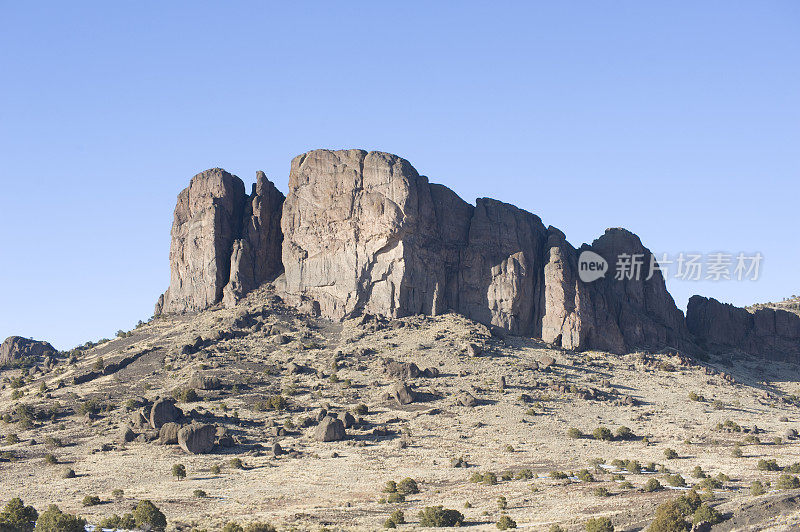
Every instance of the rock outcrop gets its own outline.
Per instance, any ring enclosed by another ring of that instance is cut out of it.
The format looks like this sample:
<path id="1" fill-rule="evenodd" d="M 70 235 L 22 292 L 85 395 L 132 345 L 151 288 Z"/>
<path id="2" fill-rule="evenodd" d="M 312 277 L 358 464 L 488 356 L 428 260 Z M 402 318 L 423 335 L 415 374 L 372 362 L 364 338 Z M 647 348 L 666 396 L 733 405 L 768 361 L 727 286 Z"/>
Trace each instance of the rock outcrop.
<path id="1" fill-rule="evenodd" d="M 177 442 L 184 451 L 191 454 L 205 454 L 211 452 L 214 448 L 216 436 L 216 426 L 209 424 L 205 424 L 193 423 L 183 427 L 177 432 Z"/>
<path id="2" fill-rule="evenodd" d="M 242 180 L 218 167 L 196 175 L 178 197 L 171 234 L 170 261 L 171 274 L 169 287 L 156 304 L 155 314 L 195 312 L 220 302 L 224 295 L 228 303 L 233 303 L 258 285 L 277 276 L 281 270 L 280 255 L 281 236 L 279 226 L 283 196 L 263 173 L 259 172 L 251 195 L 247 197 Z"/>
<path id="3" fill-rule="evenodd" d="M 47 342 L 30 339 L 18 336 L 10 336 L 4 340 L 0 346 L 0 365 L 10 364 L 16 361 L 23 361 L 26 359 L 31 359 L 37 363 L 46 357 L 58 353 L 53 346 Z"/>
<path id="4" fill-rule="evenodd" d="M 321 315 L 338 320 L 366 313 L 391 317 L 456 311 L 474 320 L 519 335 L 540 336 L 547 341 L 569 349 L 601 349 L 614 352 L 667 346 L 685 349 L 693 347 L 681 315 L 667 291 L 659 271 L 647 280 L 651 254 L 634 234 L 620 229 L 609 230 L 591 245 L 575 250 L 558 229 L 545 227 L 537 216 L 508 204 L 482 197 L 473 208 L 446 187 L 430 183 L 402 158 L 381 152 L 315 150 L 292 160 L 289 187 L 282 218 L 285 291 L 291 297 L 316 301 Z M 592 283 L 583 283 L 578 276 L 578 252 L 589 249 L 602 256 L 613 266 L 619 254 L 642 254 L 644 266 L 640 279 L 617 280 L 610 276 Z"/>
<path id="5" fill-rule="evenodd" d="M 695 295 L 690 298 L 687 308 L 686 322 L 689 330 L 704 349 L 714 352 L 720 352 L 736 350 L 774 360 L 793 362 L 800 362 L 800 316 L 786 310 L 767 308 L 761 308 L 751 312 L 745 309 L 722 303 L 714 299 Z"/>

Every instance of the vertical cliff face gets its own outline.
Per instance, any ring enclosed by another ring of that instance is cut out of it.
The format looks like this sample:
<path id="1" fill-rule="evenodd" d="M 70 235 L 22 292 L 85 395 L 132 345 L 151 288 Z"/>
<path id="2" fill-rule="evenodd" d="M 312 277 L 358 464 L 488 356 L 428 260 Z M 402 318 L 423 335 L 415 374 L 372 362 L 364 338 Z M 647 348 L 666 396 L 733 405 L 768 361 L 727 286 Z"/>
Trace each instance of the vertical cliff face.
<path id="1" fill-rule="evenodd" d="M 218 167 L 196 175 L 178 197 L 171 234 L 170 261 L 170 286 L 156 304 L 155 314 L 192 312 L 201 310 L 221 301 L 225 292 L 234 300 L 280 271 L 280 235 L 278 223 L 283 195 L 261 174 L 251 197 L 246 196 L 243 182 L 237 177 Z"/>
<path id="2" fill-rule="evenodd" d="M 403 158 L 380 152 L 316 150 L 293 159 L 288 196 L 282 217 L 284 267 L 287 294 L 316 300 L 323 315 L 337 320 L 366 312 L 394 317 L 420 313 L 434 315 L 451 309 L 479 321 L 518 334 L 537 336 L 568 349 L 601 349 L 614 352 L 666 346 L 685 348 L 691 344 L 682 316 L 669 295 L 659 271 L 646 280 L 647 268 L 639 279 L 615 280 L 612 275 L 592 283 L 583 283 L 578 276 L 578 253 L 559 230 L 545 227 L 537 216 L 506 203 L 481 198 L 473 208 L 444 186 L 429 183 Z M 595 251 L 614 265 L 620 253 L 640 254 L 649 269 L 650 253 L 633 233 L 615 228 L 585 248 Z"/>
<path id="3" fill-rule="evenodd" d="M 689 329 L 703 348 L 717 352 L 736 350 L 750 353 L 774 360 L 800 362 L 800 315 L 780 309 L 762 308 L 752 313 L 745 309 L 722 303 L 712 298 L 707 298 L 696 295 L 690 298 L 687 309 L 686 321 Z"/>

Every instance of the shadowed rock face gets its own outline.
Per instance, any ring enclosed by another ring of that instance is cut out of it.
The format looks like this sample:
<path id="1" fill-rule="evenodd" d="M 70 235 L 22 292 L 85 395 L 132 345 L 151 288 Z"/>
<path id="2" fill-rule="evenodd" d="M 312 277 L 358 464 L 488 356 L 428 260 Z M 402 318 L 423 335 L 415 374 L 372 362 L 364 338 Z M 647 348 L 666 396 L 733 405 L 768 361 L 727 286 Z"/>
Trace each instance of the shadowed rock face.
<path id="1" fill-rule="evenodd" d="M 34 340 L 18 336 L 10 336 L 4 340 L 0 347 L 0 365 L 29 357 L 42 358 L 46 356 L 55 354 L 56 352 L 52 345 L 47 342 Z"/>
<path id="2" fill-rule="evenodd" d="M 752 313 L 745 309 L 722 303 L 714 299 L 695 295 L 690 298 L 687 309 L 686 321 L 689 329 L 702 347 L 714 351 L 739 350 L 774 360 L 800 362 L 800 316 L 784 310 L 767 308 L 759 309 Z"/>
<path id="3" fill-rule="evenodd" d="M 568 349 L 596 348 L 614 352 L 670 346 L 689 350 L 692 346 L 683 318 L 667 291 L 659 271 L 646 281 L 651 255 L 634 234 L 621 229 L 610 230 L 588 247 L 615 265 L 618 253 L 643 254 L 645 267 L 641 279 L 616 281 L 612 275 L 592 283 L 582 283 L 577 274 L 577 252 L 556 228 L 547 229 L 536 215 L 492 199 L 479 199 L 473 208 L 444 186 L 431 184 L 403 158 L 381 152 L 316 150 L 293 159 L 282 221 L 286 293 L 318 302 L 321 315 L 339 320 L 366 312 L 394 318 L 412 314 L 439 314 L 452 309 L 480 322 L 517 334 L 537 336 Z"/>
<path id="4" fill-rule="evenodd" d="M 246 197 L 242 180 L 218 167 L 201 173 L 192 178 L 190 185 L 179 194 L 174 216 L 170 254 L 171 275 L 169 288 L 159 299 L 154 314 L 179 313 L 199 311 L 219 302 L 225 297 L 228 303 L 233 303 L 249 291 L 280 273 L 280 243 L 282 238 L 279 225 L 283 196 L 260 171 L 252 195 Z"/>

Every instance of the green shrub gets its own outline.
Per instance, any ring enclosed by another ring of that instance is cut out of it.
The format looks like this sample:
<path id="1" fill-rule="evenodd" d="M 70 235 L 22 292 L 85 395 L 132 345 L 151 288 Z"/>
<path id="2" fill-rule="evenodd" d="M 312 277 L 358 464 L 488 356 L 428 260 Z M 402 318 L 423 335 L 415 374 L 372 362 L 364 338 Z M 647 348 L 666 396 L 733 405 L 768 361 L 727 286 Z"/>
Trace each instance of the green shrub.
<path id="1" fill-rule="evenodd" d="M 277 528 L 267 523 L 256 522 L 248 524 L 245 528 L 243 532 L 277 532 Z"/>
<path id="2" fill-rule="evenodd" d="M 504 530 L 516 528 L 517 526 L 516 522 L 513 519 L 506 515 L 502 515 L 496 524 L 496 525 L 499 530 Z"/>
<path id="3" fill-rule="evenodd" d="M 584 482 L 594 482 L 595 480 L 591 473 L 586 469 L 581 469 L 576 475 L 578 479 Z"/>
<path id="4" fill-rule="evenodd" d="M 367 415 L 369 411 L 368 406 L 365 404 L 361 403 L 353 408 L 353 412 L 355 415 L 362 416 Z"/>
<path id="5" fill-rule="evenodd" d="M 508 505 L 507 500 L 505 496 L 501 496 L 497 498 L 498 509 L 502 510 L 506 509 Z"/>
<path id="6" fill-rule="evenodd" d="M 148 525 L 155 530 L 161 531 L 166 528 L 166 516 L 149 500 L 141 500 L 133 511 L 133 516 L 137 527 L 148 526 Z"/>
<path id="7" fill-rule="evenodd" d="M 585 525 L 586 532 L 614 532 L 614 528 L 612 523 L 610 519 L 605 517 L 599 517 L 595 518 L 592 518 L 587 521 Z"/>
<path id="8" fill-rule="evenodd" d="M 593 436 L 595 440 L 609 441 L 613 440 L 613 435 L 611 430 L 606 427 L 600 426 L 593 431 Z"/>
<path id="9" fill-rule="evenodd" d="M 388 503 L 400 503 L 405 501 L 405 495 L 396 492 L 394 493 L 390 493 L 386 499 Z"/>
<path id="10" fill-rule="evenodd" d="M 750 487 L 750 491 L 751 495 L 756 496 L 762 495 L 766 493 L 766 489 L 761 481 L 757 480 L 752 482 Z"/>
<path id="11" fill-rule="evenodd" d="M 497 478 L 496 474 L 493 472 L 486 472 L 482 475 L 482 478 L 481 482 L 486 485 L 496 485 L 498 481 Z"/>
<path id="12" fill-rule="evenodd" d="M 36 523 L 35 531 L 40 532 L 84 532 L 86 523 L 85 520 L 74 515 L 62 512 L 56 505 L 50 505 L 46 511 L 40 515 Z"/>
<path id="13" fill-rule="evenodd" d="M 574 439 L 579 439 L 583 437 L 583 433 L 580 429 L 573 427 L 568 429 L 567 434 L 568 437 Z"/>
<path id="14" fill-rule="evenodd" d="M 173 464 L 172 469 L 172 475 L 180 480 L 186 477 L 186 469 L 184 465 L 182 464 Z"/>
<path id="15" fill-rule="evenodd" d="M 194 388 L 185 388 L 180 390 L 175 394 L 175 398 L 179 401 L 185 403 L 189 403 L 197 401 L 201 399 Z"/>
<path id="16" fill-rule="evenodd" d="M 219 475 L 221 471 L 221 467 L 219 464 L 215 464 L 210 467 L 210 472 L 215 475 Z"/>
<path id="17" fill-rule="evenodd" d="M 113 490 L 112 491 L 112 497 L 116 500 L 121 500 L 124 496 L 124 490 L 120 489 L 121 488 L 117 488 Z"/>
<path id="18" fill-rule="evenodd" d="M 691 401 L 700 402 L 704 401 L 704 397 L 700 395 L 693 391 L 692 390 L 689 394 L 689 398 Z"/>
<path id="19" fill-rule="evenodd" d="M 603 497 L 607 497 L 611 496 L 611 494 L 607 488 L 601 486 L 594 489 L 593 492 L 595 496 Z"/>
<path id="20" fill-rule="evenodd" d="M 667 475 L 665 478 L 667 482 L 670 486 L 677 487 L 685 487 L 686 485 L 685 479 L 681 475 L 677 473 L 673 475 Z"/>
<path id="21" fill-rule="evenodd" d="M 223 527 L 222 532 L 244 532 L 244 529 L 238 524 L 234 522 L 229 522 Z"/>
<path id="22" fill-rule="evenodd" d="M 653 492 L 661 490 L 663 487 L 657 479 L 651 477 L 643 487 L 643 491 L 648 492 Z"/>
<path id="23" fill-rule="evenodd" d="M 234 458 L 233 458 L 229 461 L 229 465 L 233 468 L 238 469 L 243 469 L 244 467 L 243 463 L 241 459 L 237 457 L 236 457 Z"/>
<path id="24" fill-rule="evenodd" d="M 783 490 L 794 489 L 800 488 L 800 479 L 796 476 L 784 474 L 777 479 L 776 483 L 776 487 Z"/>
<path id="25" fill-rule="evenodd" d="M 135 528 L 136 525 L 132 513 L 127 513 L 121 516 L 115 514 L 104 519 L 99 524 L 100 528 L 114 529 L 129 530 Z"/>
<path id="26" fill-rule="evenodd" d="M 99 496 L 91 495 L 87 495 L 83 498 L 82 502 L 83 506 L 95 506 L 100 504 L 101 500 Z"/>
<path id="27" fill-rule="evenodd" d="M 668 448 L 664 450 L 664 452 L 665 458 L 669 459 L 673 459 L 678 458 L 678 454 L 674 449 Z"/>
<path id="28" fill-rule="evenodd" d="M 443 506 L 435 506 L 431 507 L 427 507 L 419 513 L 420 522 L 420 526 L 425 527 L 458 527 L 462 525 L 464 521 L 464 516 L 456 510 L 448 509 L 444 509 Z"/>
<path id="29" fill-rule="evenodd" d="M 0 530 L 6 530 L 24 532 L 31 532 L 34 528 L 34 524 L 38 517 L 38 513 L 33 506 L 25 506 L 20 498 L 12 498 L 6 505 L 0 514 Z"/>
<path id="30" fill-rule="evenodd" d="M 195 489 L 193 492 L 193 496 L 196 498 L 206 498 L 207 494 L 204 490 L 200 489 Z"/>
<path id="31" fill-rule="evenodd" d="M 49 465 L 53 465 L 58 464 L 58 459 L 52 454 L 47 454 L 45 457 L 45 462 Z"/>
<path id="32" fill-rule="evenodd" d="M 397 491 L 404 495 L 415 494 L 419 493 L 418 483 L 412 478 L 407 477 L 399 482 L 397 485 Z"/>
<path id="33" fill-rule="evenodd" d="M 732 457 L 740 458 L 743 456 L 743 452 L 741 448 L 741 443 L 736 443 L 738 444 L 735 444 L 731 452 Z"/>
<path id="34" fill-rule="evenodd" d="M 760 459 L 757 464 L 757 469 L 763 471 L 780 471 L 781 469 L 777 463 L 775 459 L 770 459 L 768 460 L 764 459 Z"/>
<path id="35" fill-rule="evenodd" d="M 642 468 L 641 464 L 637 461 L 633 460 L 634 461 L 629 461 L 625 464 L 626 468 L 626 470 L 630 472 L 631 473 L 637 474 L 641 472 Z"/>
<path id="36" fill-rule="evenodd" d="M 655 517 L 645 532 L 688 532 L 691 528 L 689 524 L 684 518 L 683 514 L 678 510 L 674 504 L 670 502 L 660 505 L 656 510 Z"/>
<path id="37" fill-rule="evenodd" d="M 553 479 L 557 480 L 561 480 L 569 478 L 569 477 L 565 472 L 559 471 L 550 471 L 549 476 Z"/>
<path id="38" fill-rule="evenodd" d="M 527 468 L 519 471 L 517 473 L 515 477 L 518 480 L 527 480 L 532 479 L 534 475 L 533 474 L 532 470 Z"/>
<path id="39" fill-rule="evenodd" d="M 391 480 L 387 481 L 382 491 L 385 493 L 393 493 L 397 492 L 397 484 L 394 480 Z"/>
<path id="40" fill-rule="evenodd" d="M 704 479 L 707 477 L 707 476 L 700 465 L 694 467 L 691 474 L 693 478 Z"/>
<path id="41" fill-rule="evenodd" d="M 625 426 L 620 426 L 616 432 L 616 438 L 622 440 L 627 440 L 631 439 L 635 436 L 632 431 L 629 427 Z"/>
<path id="42" fill-rule="evenodd" d="M 6 436 L 6 440 L 7 444 L 12 445 L 20 442 L 20 440 L 17 434 L 15 433 L 11 433 Z"/>
<path id="43" fill-rule="evenodd" d="M 715 508 L 711 507 L 706 504 L 703 504 L 694 512 L 692 522 L 696 524 L 703 521 L 706 521 L 713 525 L 719 523 L 723 520 L 722 516 Z"/>

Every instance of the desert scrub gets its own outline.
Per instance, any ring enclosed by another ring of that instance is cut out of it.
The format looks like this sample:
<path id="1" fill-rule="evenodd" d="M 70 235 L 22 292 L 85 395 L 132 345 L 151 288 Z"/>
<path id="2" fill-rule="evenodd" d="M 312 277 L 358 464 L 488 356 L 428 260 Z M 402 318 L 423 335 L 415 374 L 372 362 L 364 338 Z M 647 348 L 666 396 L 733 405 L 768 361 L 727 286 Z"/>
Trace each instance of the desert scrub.
<path id="1" fill-rule="evenodd" d="M 398 483 L 396 488 L 397 492 L 404 495 L 417 494 L 419 493 L 419 488 L 417 483 L 415 479 L 408 477 L 402 480 Z"/>
<path id="2" fill-rule="evenodd" d="M 559 471 L 552 471 L 548 474 L 552 479 L 559 480 L 567 479 L 569 477 L 565 472 Z"/>
<path id="3" fill-rule="evenodd" d="M 405 523 L 404 511 L 398 509 L 393 512 L 390 516 L 384 523 L 384 528 L 396 528 L 397 525 Z"/>
<path id="4" fill-rule="evenodd" d="M 668 448 L 664 450 L 664 455 L 666 459 L 674 459 L 678 458 L 678 454 L 674 449 Z"/>
<path id="5" fill-rule="evenodd" d="M 630 428 L 626 426 L 620 426 L 616 431 L 615 435 L 617 439 L 622 440 L 632 440 L 635 436 Z"/>
<path id="6" fill-rule="evenodd" d="M 100 521 L 99 525 L 100 529 L 127 530 L 133 529 L 136 525 L 132 513 L 127 513 L 122 516 L 115 514 L 107 517 Z"/>
<path id="7" fill-rule="evenodd" d="M 694 391 L 691 391 L 688 396 L 690 401 L 698 402 L 702 402 L 706 400 L 704 398 L 703 396 L 698 394 Z"/>
<path id="8" fill-rule="evenodd" d="M 751 495 L 756 496 L 762 495 L 766 493 L 766 488 L 762 482 L 758 480 L 751 482 L 750 491 Z"/>
<path id="9" fill-rule="evenodd" d="M 237 457 L 230 459 L 229 464 L 230 466 L 235 469 L 244 469 L 244 467 L 243 463 L 241 459 Z"/>
<path id="10" fill-rule="evenodd" d="M 124 490 L 119 488 L 112 490 L 112 494 L 111 492 L 112 497 L 116 500 L 121 500 L 124 496 Z"/>
<path id="11" fill-rule="evenodd" d="M 7 444 L 12 445 L 20 442 L 20 440 L 17 434 L 15 433 L 11 433 L 7 435 L 5 439 Z"/>
<path id="12" fill-rule="evenodd" d="M 45 457 L 45 462 L 49 465 L 54 465 L 58 464 L 58 459 L 52 454 L 47 454 Z"/>
<path id="13" fill-rule="evenodd" d="M 531 469 L 523 469 L 519 471 L 518 471 L 515 477 L 518 480 L 528 480 L 533 478 L 533 473 Z"/>
<path id="14" fill-rule="evenodd" d="M 782 490 L 795 489 L 800 488 L 800 479 L 796 476 L 786 474 L 782 474 L 776 481 L 776 488 Z"/>
<path id="15" fill-rule="evenodd" d="M 676 487 L 685 487 L 686 485 L 685 479 L 679 474 L 677 473 L 673 475 L 666 475 L 665 478 L 666 482 L 671 486 Z"/>
<path id="16" fill-rule="evenodd" d="M 576 475 L 578 479 L 584 482 L 594 482 L 595 480 L 591 473 L 586 469 L 581 469 Z"/>
<path id="17" fill-rule="evenodd" d="M 613 441 L 613 434 L 611 430 L 604 426 L 600 426 L 593 431 L 593 435 L 594 439 L 604 441 Z"/>
<path id="18" fill-rule="evenodd" d="M 504 530 L 516 528 L 517 526 L 516 522 L 511 518 L 507 515 L 503 515 L 496 524 L 496 527 L 500 530 Z"/>
<path id="19" fill-rule="evenodd" d="M 183 403 L 189 403 L 198 401 L 200 398 L 195 389 L 193 388 L 183 388 L 185 389 L 175 390 L 177 391 L 173 394 L 174 398 Z"/>
<path id="20" fill-rule="evenodd" d="M 607 497 L 611 496 L 611 494 L 607 488 L 601 486 L 594 489 L 593 492 L 594 495 L 600 497 Z"/>
<path id="21" fill-rule="evenodd" d="M 360 403 L 362 404 L 360 404 L 353 408 L 353 413 L 356 415 L 363 416 L 368 414 L 369 410 L 366 404 Z"/>
<path id="22" fill-rule="evenodd" d="M 651 477 L 646 483 L 643 487 L 643 491 L 648 492 L 654 492 L 663 489 L 663 487 L 657 479 Z"/>
<path id="23" fill-rule="evenodd" d="M 56 505 L 50 505 L 46 511 L 40 515 L 37 521 L 35 530 L 38 532 L 84 532 L 86 521 L 83 519 L 74 515 L 62 512 Z"/>
<path id="24" fill-rule="evenodd" d="M 586 532 L 614 532 L 614 528 L 612 523 L 610 519 L 605 517 L 590 518 L 585 524 L 585 528 Z"/>
<path id="25" fill-rule="evenodd" d="M 149 500 L 142 500 L 137 505 L 132 514 L 134 518 L 137 527 L 144 527 L 148 526 L 157 531 L 163 531 L 166 527 L 166 516 Z"/>
<path id="26" fill-rule="evenodd" d="M 499 496 L 497 500 L 497 505 L 499 510 L 503 510 L 507 509 L 508 505 L 508 504 L 507 500 L 505 496 Z"/>
<path id="27" fill-rule="evenodd" d="M 219 464 L 215 464 L 210 467 L 210 472 L 215 475 L 219 475 L 221 472 L 221 467 Z"/>
<path id="28" fill-rule="evenodd" d="M 743 454 L 741 443 L 737 442 L 732 449 L 731 454 L 731 456 L 736 458 L 740 458 L 744 455 Z"/>
<path id="29" fill-rule="evenodd" d="M 777 463 L 776 459 L 760 459 L 757 464 L 757 469 L 761 471 L 780 471 L 781 467 Z"/>
<path id="30" fill-rule="evenodd" d="M 69 468 L 69 469 L 64 470 L 62 474 L 62 478 L 67 479 L 75 478 L 76 477 L 76 473 L 73 469 Z"/>
<path id="31" fill-rule="evenodd" d="M 476 472 L 470 478 L 471 483 L 482 483 L 488 485 L 493 485 L 497 484 L 497 477 L 495 473 L 491 472 L 480 473 Z"/>
<path id="32" fill-rule="evenodd" d="M 195 489 L 193 492 L 193 496 L 196 498 L 206 498 L 207 494 L 204 490 L 200 489 Z"/>
<path id="33" fill-rule="evenodd" d="M 419 513 L 420 522 L 420 526 L 425 527 L 458 527 L 462 525 L 464 521 L 464 516 L 456 510 L 446 509 L 441 506 L 434 506 L 432 507 L 427 507 Z"/>
<path id="34" fill-rule="evenodd" d="M 99 496 L 93 495 L 87 495 L 83 498 L 82 502 L 83 506 L 95 506 L 100 504 L 101 500 Z"/>
<path id="35" fill-rule="evenodd" d="M 711 507 L 704 503 L 696 509 L 693 515 L 692 522 L 694 525 L 704 521 L 713 525 L 719 523 L 723 520 L 722 516 L 715 508 Z"/>
<path id="36" fill-rule="evenodd" d="M 734 432 L 738 433 L 742 431 L 741 426 L 735 422 L 731 420 L 726 420 L 723 424 L 723 422 L 718 423 L 715 430 L 729 432 Z"/>
<path id="37" fill-rule="evenodd" d="M 385 493 L 393 493 L 397 492 L 397 484 L 394 480 L 391 480 L 387 481 L 382 490 Z"/>
<path id="38" fill-rule="evenodd" d="M 703 471 L 701 466 L 698 465 L 693 468 L 691 475 L 694 478 L 700 479 L 704 479 L 708 477 L 707 476 L 705 472 Z"/>
<path id="39" fill-rule="evenodd" d="M 567 436 L 572 439 L 579 439 L 583 437 L 584 436 L 583 432 L 579 429 L 574 427 L 570 428 L 569 428 L 567 432 Z"/>
<path id="40" fill-rule="evenodd" d="M 391 493 L 387 496 L 386 501 L 386 502 L 391 503 L 398 503 L 405 502 L 405 495 L 395 492 L 396 493 Z"/>

